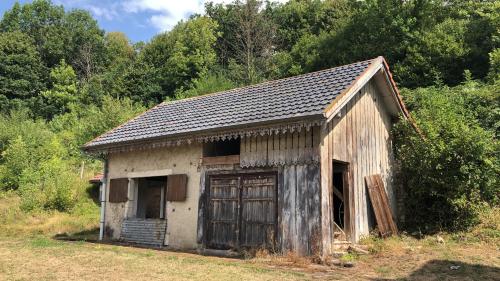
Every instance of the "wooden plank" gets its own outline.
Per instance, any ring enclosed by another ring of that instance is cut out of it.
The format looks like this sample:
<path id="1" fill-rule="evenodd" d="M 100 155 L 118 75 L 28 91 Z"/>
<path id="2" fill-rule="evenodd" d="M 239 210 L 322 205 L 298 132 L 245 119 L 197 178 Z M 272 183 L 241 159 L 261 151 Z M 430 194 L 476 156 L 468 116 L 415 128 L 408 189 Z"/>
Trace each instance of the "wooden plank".
<path id="1" fill-rule="evenodd" d="M 281 134 L 278 135 L 279 139 L 279 147 L 278 160 L 280 165 L 285 165 L 283 164 L 287 163 L 286 155 L 287 143 L 287 135 Z"/>
<path id="2" fill-rule="evenodd" d="M 359 218 L 358 214 L 360 210 L 358 198 L 359 198 L 359 192 L 358 190 L 361 183 L 359 179 L 360 179 L 359 171 L 358 156 L 360 154 L 360 150 L 358 148 L 358 130 L 359 94 L 352 99 L 353 104 L 352 113 L 352 151 L 352 166 L 353 174 L 352 172 L 353 182 L 353 203 L 351 207 L 354 212 L 351 220 L 353 224 L 353 229 L 352 238 L 355 242 L 359 237 Z"/>
<path id="3" fill-rule="evenodd" d="M 387 220 L 387 223 L 393 235 L 397 235 L 398 231 L 397 227 L 394 221 L 391 210 L 388 198 L 386 191 L 384 187 L 384 184 L 380 175 L 376 175 L 375 174 L 374 179 L 376 182 L 378 187 L 381 200 L 382 203 L 384 207 L 383 208 L 384 213 Z"/>
<path id="4" fill-rule="evenodd" d="M 296 195 L 297 189 L 296 178 L 296 169 L 295 165 L 284 166 L 284 188 L 285 192 L 284 197 L 284 214 L 283 221 L 285 225 L 283 225 L 284 233 L 285 251 L 293 251 L 297 248 L 298 240 L 296 228 Z"/>
<path id="5" fill-rule="evenodd" d="M 332 238 L 331 227 L 332 218 L 331 205 L 330 188 L 329 184 L 331 180 L 331 167 L 332 163 L 329 150 L 328 149 L 328 137 L 326 137 L 328 133 L 328 125 L 326 124 L 321 127 L 320 137 L 322 135 L 319 149 L 320 163 L 320 174 L 321 214 L 321 226 L 322 254 L 327 255 L 331 253 L 331 236 Z"/>
<path id="6" fill-rule="evenodd" d="M 372 204 L 375 214 L 378 226 L 379 231 L 382 237 L 385 237 L 389 231 L 387 226 L 385 223 L 384 212 L 383 214 L 381 203 L 379 199 L 380 199 L 378 193 L 378 189 L 375 182 L 372 181 L 372 177 L 370 176 L 366 176 L 365 178 L 366 184 Z"/>
<path id="7" fill-rule="evenodd" d="M 355 219 L 354 212 L 353 176 L 352 151 L 352 129 L 353 101 L 351 100 L 348 104 L 346 108 L 346 153 L 348 161 L 351 162 L 348 167 L 347 173 L 344 179 L 344 194 L 347 194 L 348 199 L 345 203 L 345 216 L 344 229 L 347 237 L 350 241 L 354 232 L 353 228 L 354 226 L 353 220 Z"/>
<path id="8" fill-rule="evenodd" d="M 360 206 L 361 210 L 359 214 L 360 218 L 360 233 L 368 233 L 368 220 L 367 201 L 366 190 L 363 184 L 363 177 L 370 174 L 369 171 L 369 167 L 370 163 L 368 146 L 369 142 L 369 137 L 368 132 L 369 124 L 367 121 L 367 100 L 368 96 L 367 92 L 367 88 L 365 85 L 362 89 L 362 95 L 360 100 L 361 108 L 361 116 L 360 114 L 361 126 L 360 136 L 361 144 L 361 162 L 361 185 L 359 186 L 359 190 Z"/>
<path id="9" fill-rule="evenodd" d="M 235 164 L 239 164 L 240 162 L 240 155 L 230 155 L 226 156 L 205 157 L 202 158 L 202 164 L 205 165 L 216 165 Z"/>
<path id="10" fill-rule="evenodd" d="M 300 255 L 306 255 L 310 252 L 308 250 L 309 248 L 309 232 L 307 220 L 307 198 L 308 194 L 307 187 L 307 171 L 306 166 L 302 165 L 296 165 L 296 171 L 297 193 L 295 210 L 296 216 L 297 246 L 297 253 Z"/>
<path id="11" fill-rule="evenodd" d="M 240 230 L 241 246 L 250 247 L 267 247 L 274 243 L 275 235 L 276 213 L 276 175 L 246 175 L 242 177 L 241 204 L 241 226 Z"/>
<path id="12" fill-rule="evenodd" d="M 200 182 L 199 193 L 200 195 L 198 201 L 198 209 L 197 232 L 197 243 L 202 244 L 204 248 L 206 245 L 206 238 L 207 236 L 206 225 L 208 221 L 207 212 L 208 214 L 207 201 L 207 194 L 206 187 L 207 177 L 203 168 L 200 175 Z"/>
<path id="13" fill-rule="evenodd" d="M 210 179 L 208 206 L 208 224 L 207 243 L 209 247 L 224 249 L 234 248 L 238 247 L 238 200 L 231 200 L 239 197 L 239 177 L 235 176 L 227 176 L 223 177 L 211 176 Z M 213 199 L 229 199 L 227 200 L 211 200 Z"/>
<path id="14" fill-rule="evenodd" d="M 275 230 L 276 232 L 276 244 L 277 250 L 281 250 L 283 253 L 283 232 L 284 224 L 289 222 L 283 220 L 284 198 L 284 177 L 283 166 L 278 167 L 277 184 L 277 205 L 276 210 L 277 214 L 277 222 Z"/>
<path id="15" fill-rule="evenodd" d="M 365 177 L 366 184 L 372 204 L 380 233 L 382 237 L 387 237 L 394 234 L 397 234 L 397 228 L 395 224 L 388 204 L 387 195 L 383 186 L 382 180 L 379 174 L 368 176 Z"/>
<path id="16" fill-rule="evenodd" d="M 291 182 L 291 178 L 293 175 L 292 171 L 289 166 L 282 166 L 283 180 L 283 186 L 282 190 L 283 194 L 283 202 L 281 210 L 282 218 L 281 230 L 282 238 L 282 251 L 285 253 L 293 249 L 291 238 L 293 232 L 291 232 L 292 227 L 290 226 L 294 223 L 293 219 L 292 208 L 292 201 L 291 203 L 292 196 L 292 192 L 294 192 L 294 183 Z"/>
<path id="17" fill-rule="evenodd" d="M 308 194 L 307 199 L 307 216 L 308 228 L 309 238 L 308 236 L 309 244 L 309 254 L 319 254 L 321 250 L 321 240 L 326 238 L 321 238 L 321 197 L 320 199 L 321 191 L 321 182 L 320 167 L 317 165 L 307 165 L 307 190 Z"/>

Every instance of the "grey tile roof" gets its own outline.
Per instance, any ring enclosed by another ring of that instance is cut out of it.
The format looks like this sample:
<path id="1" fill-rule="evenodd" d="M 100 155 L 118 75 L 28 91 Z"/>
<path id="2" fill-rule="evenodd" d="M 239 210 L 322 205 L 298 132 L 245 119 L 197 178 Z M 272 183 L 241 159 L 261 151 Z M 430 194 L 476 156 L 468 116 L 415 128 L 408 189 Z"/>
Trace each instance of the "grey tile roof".
<path id="1" fill-rule="evenodd" d="M 211 94 L 177 101 L 162 103 L 120 126 L 98 137 L 85 145 L 83 149 L 104 146 L 109 146 L 154 138 L 182 135 L 216 129 L 250 125 L 263 122 L 279 122 L 302 117 L 320 117 L 325 109 L 337 96 L 351 85 L 363 72 L 373 60 L 368 60 L 347 65 L 301 75 Z"/>

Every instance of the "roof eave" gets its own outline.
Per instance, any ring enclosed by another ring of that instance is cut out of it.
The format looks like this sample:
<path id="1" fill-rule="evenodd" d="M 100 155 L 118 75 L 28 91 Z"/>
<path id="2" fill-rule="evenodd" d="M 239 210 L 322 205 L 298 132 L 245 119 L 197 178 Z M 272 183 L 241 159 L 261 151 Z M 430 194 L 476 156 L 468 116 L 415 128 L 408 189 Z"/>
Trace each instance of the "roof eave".
<path id="1" fill-rule="evenodd" d="M 219 127 L 183 133 L 160 136 L 119 142 L 97 145 L 91 145 L 92 141 L 87 143 L 79 149 L 87 153 L 95 153 L 104 152 L 108 149 L 121 146 L 136 145 L 169 139 L 176 139 L 186 137 L 203 135 L 225 131 L 239 129 L 252 129 L 258 127 L 287 123 L 291 123 L 304 120 L 305 121 L 318 121 L 324 119 L 324 115 L 322 113 L 300 116 L 283 119 L 274 120 L 235 125 L 231 126 Z"/>

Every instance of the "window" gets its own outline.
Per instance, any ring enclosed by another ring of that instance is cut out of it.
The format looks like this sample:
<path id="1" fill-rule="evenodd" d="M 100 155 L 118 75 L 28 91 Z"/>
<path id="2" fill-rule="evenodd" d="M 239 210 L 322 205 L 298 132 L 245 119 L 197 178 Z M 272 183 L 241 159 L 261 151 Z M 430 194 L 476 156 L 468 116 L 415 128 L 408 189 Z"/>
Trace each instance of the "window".
<path id="1" fill-rule="evenodd" d="M 203 156 L 206 157 L 227 156 L 232 155 L 240 155 L 240 138 L 237 139 L 233 139 L 217 141 L 210 142 L 204 144 L 203 151 Z"/>

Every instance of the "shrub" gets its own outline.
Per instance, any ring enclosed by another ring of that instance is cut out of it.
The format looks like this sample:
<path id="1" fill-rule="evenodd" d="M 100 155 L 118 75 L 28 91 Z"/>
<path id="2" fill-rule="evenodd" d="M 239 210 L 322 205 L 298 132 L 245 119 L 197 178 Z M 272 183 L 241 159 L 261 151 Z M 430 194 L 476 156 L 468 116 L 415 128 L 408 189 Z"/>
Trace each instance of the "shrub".
<path id="1" fill-rule="evenodd" d="M 498 123 L 498 114 L 477 114 L 485 111 L 498 112 L 498 96 L 493 88 L 470 81 L 454 88 L 442 87 L 433 87 L 411 91 L 403 91 L 404 95 L 423 136 L 419 135 L 407 122 L 400 122 L 395 128 L 395 138 L 396 156 L 401 166 L 401 178 L 407 189 L 407 195 L 405 207 L 408 212 L 406 218 L 409 228 L 420 228 L 427 232 L 441 229 L 450 230 L 459 230 L 466 229 L 478 223 L 480 212 L 483 208 L 493 205 L 498 205 L 499 199 L 498 181 L 500 169 L 500 163 L 498 155 L 499 143 L 496 134 Z"/>
<path id="2" fill-rule="evenodd" d="M 25 211 L 42 210 L 48 210 L 69 211 L 74 207 L 82 193 L 86 185 L 84 181 L 80 180 L 77 174 L 69 169 L 70 165 L 59 158 L 55 157 L 46 162 L 42 163 L 38 169 L 26 169 L 21 176 L 19 190 L 21 197 L 21 209 Z"/>

